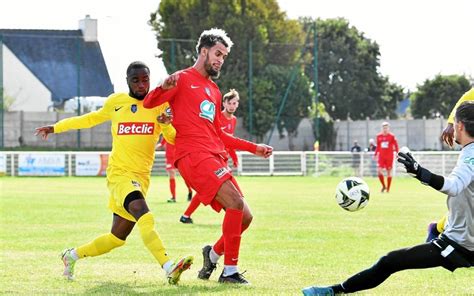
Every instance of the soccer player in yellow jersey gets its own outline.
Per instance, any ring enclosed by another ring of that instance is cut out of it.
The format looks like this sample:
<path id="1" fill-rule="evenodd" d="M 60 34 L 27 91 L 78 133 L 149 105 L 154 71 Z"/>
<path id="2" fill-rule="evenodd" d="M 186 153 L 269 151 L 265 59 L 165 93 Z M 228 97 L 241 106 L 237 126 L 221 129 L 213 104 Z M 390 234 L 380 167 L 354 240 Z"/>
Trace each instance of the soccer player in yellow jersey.
<path id="1" fill-rule="evenodd" d="M 111 121 L 111 131 L 113 139 L 112 149 L 107 170 L 107 186 L 110 192 L 109 207 L 113 213 L 113 218 L 111 232 L 101 235 L 90 242 L 78 247 L 65 250 L 62 254 L 62 259 L 65 265 L 64 276 L 72 280 L 75 262 L 79 259 L 101 255 L 125 244 L 125 240 L 137 223 L 144 244 L 164 269 L 168 278 L 169 283 L 176 284 L 179 280 L 182 272 L 190 267 L 193 261 L 193 257 L 189 256 L 180 259 L 173 263 L 168 256 L 161 240 L 154 227 L 154 218 L 147 205 L 145 198 L 149 186 L 150 176 L 155 154 L 155 146 L 161 132 L 166 140 L 173 144 L 176 131 L 172 125 L 157 123 L 157 117 L 162 116 L 168 106 L 167 103 L 152 109 L 143 108 L 143 100 L 149 90 L 149 69 L 143 62 L 132 62 L 127 69 L 127 82 L 129 89 L 129 93 L 117 93 L 110 95 L 101 109 L 79 116 L 68 118 L 51 125 L 37 128 L 35 133 L 46 140 L 50 133 L 61 133 L 73 129 L 89 128 L 107 121 Z"/>
<path id="2" fill-rule="evenodd" d="M 474 88 L 472 88 L 464 94 L 458 101 L 455 105 L 451 112 L 449 116 L 447 125 L 443 131 L 441 135 L 441 140 L 451 147 L 453 146 L 454 134 L 454 118 L 456 110 L 460 104 L 466 101 L 474 101 Z M 428 242 L 436 238 L 444 231 L 447 218 L 447 214 L 437 222 L 430 223 L 428 227 L 428 235 L 426 241 Z"/>
<path id="3" fill-rule="evenodd" d="M 454 132 L 454 118 L 457 107 L 463 102 L 466 101 L 473 101 L 474 99 L 474 88 L 472 88 L 464 94 L 458 101 L 452 110 L 448 118 L 448 123 L 446 127 L 443 131 L 441 137 L 441 138 L 445 143 L 451 147 L 453 146 Z"/>

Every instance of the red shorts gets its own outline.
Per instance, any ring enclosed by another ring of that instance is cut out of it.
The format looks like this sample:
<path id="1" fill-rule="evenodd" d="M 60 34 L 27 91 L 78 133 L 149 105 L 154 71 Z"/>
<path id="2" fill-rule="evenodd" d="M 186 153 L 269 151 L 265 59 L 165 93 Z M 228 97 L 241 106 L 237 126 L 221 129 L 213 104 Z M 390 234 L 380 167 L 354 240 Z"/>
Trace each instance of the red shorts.
<path id="1" fill-rule="evenodd" d="M 170 161 L 168 158 L 166 160 L 165 167 L 167 171 L 176 169 L 176 167 L 174 165 L 174 161 Z"/>
<path id="2" fill-rule="evenodd" d="M 391 158 L 383 157 L 379 157 L 378 160 L 378 164 L 379 168 L 385 169 L 387 170 L 391 170 L 393 165 L 393 157 Z"/>
<path id="3" fill-rule="evenodd" d="M 196 192 L 196 197 L 205 205 L 210 205 L 215 211 L 219 212 L 223 208 L 221 204 L 215 200 L 215 196 L 222 185 L 226 180 L 230 180 L 234 185 L 241 192 L 234 177 L 233 177 L 231 169 L 227 166 L 227 159 L 225 159 L 219 155 L 205 152 L 193 152 L 179 159 L 176 163 L 181 176 Z"/>

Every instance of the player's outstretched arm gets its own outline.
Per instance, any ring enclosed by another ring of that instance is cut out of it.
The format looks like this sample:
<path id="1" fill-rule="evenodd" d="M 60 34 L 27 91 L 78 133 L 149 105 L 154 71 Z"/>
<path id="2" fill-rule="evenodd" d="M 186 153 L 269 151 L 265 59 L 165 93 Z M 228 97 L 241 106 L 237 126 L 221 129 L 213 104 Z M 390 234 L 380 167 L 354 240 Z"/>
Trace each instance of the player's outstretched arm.
<path id="1" fill-rule="evenodd" d="M 443 176 L 437 175 L 422 167 L 413 157 L 410 152 L 402 153 L 404 152 L 399 152 L 397 161 L 404 165 L 407 172 L 419 180 L 424 184 L 430 186 L 439 191 L 443 188 L 444 182 L 445 181 Z"/>
<path id="2" fill-rule="evenodd" d="M 267 158 L 271 156 L 273 151 L 273 147 L 269 146 L 265 144 L 257 144 L 257 147 L 255 155 L 260 156 L 266 158 Z"/>
<path id="3" fill-rule="evenodd" d="M 35 129 L 35 136 L 36 136 L 40 135 L 43 140 L 47 140 L 49 134 L 54 133 L 54 127 L 53 125 L 49 125 L 47 126 L 39 127 Z"/>
<path id="4" fill-rule="evenodd" d="M 161 123 L 159 118 L 161 117 L 159 116 L 158 115 L 158 120 L 161 130 L 164 140 L 168 143 L 173 145 L 175 144 L 176 132 L 176 131 L 172 124 L 171 124 L 169 120 L 168 123 Z"/>
<path id="5" fill-rule="evenodd" d="M 179 74 L 176 73 L 169 76 L 164 80 L 162 84 L 154 89 L 147 94 L 143 102 L 143 106 L 150 109 L 158 106 L 164 103 L 170 101 L 174 97 L 177 92 L 178 88 Z"/>

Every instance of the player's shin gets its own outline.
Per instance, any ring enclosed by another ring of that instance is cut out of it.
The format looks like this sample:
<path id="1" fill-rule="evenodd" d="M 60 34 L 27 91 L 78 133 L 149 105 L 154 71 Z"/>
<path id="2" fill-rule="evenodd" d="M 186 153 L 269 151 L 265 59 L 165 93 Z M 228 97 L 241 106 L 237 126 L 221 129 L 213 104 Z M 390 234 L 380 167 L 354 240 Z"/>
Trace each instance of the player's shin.
<path id="1" fill-rule="evenodd" d="M 138 219 L 137 224 L 139 228 L 141 237 L 145 245 L 152 254 L 160 264 L 162 266 L 170 259 L 167 254 L 164 246 L 158 234 L 154 228 L 154 217 L 150 211 L 142 216 Z"/>
<path id="2" fill-rule="evenodd" d="M 125 241 L 118 238 L 111 233 L 107 233 L 98 237 L 92 241 L 75 249 L 79 259 L 80 258 L 96 256 L 110 252 L 113 249 L 121 246 L 125 244 Z"/>
<path id="3" fill-rule="evenodd" d="M 176 197 L 176 182 L 175 178 L 170 178 L 169 181 L 169 185 L 171 196 L 172 194 L 171 198 L 175 199 Z"/>
<path id="4" fill-rule="evenodd" d="M 213 247 L 213 251 L 216 253 L 217 259 L 214 261 L 212 257 L 212 251 L 211 254 L 211 261 L 215 263 L 216 263 L 218 258 L 223 254 L 224 254 L 224 236 L 221 236 L 219 240 L 215 243 Z M 250 225 L 250 223 L 243 223 L 241 227 L 241 233 L 243 233 Z"/>
<path id="5" fill-rule="evenodd" d="M 243 211 L 235 209 L 227 209 L 224 219 L 223 226 L 224 246 L 225 244 L 224 253 L 224 265 L 229 266 L 236 266 L 238 263 L 238 259 L 240 246 L 243 214 Z"/>
<path id="6" fill-rule="evenodd" d="M 187 208 L 184 214 L 187 217 L 191 217 L 191 216 L 194 212 L 199 206 L 200 205 L 200 201 L 196 196 L 192 198 L 190 203 Z"/>

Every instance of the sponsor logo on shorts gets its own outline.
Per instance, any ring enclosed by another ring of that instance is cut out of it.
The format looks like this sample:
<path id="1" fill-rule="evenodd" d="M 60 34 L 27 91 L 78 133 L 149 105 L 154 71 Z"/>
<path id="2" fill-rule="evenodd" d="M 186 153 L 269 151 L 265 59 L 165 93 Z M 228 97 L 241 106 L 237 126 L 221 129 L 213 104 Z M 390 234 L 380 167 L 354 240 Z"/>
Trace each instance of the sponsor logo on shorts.
<path id="1" fill-rule="evenodd" d="M 134 187 L 140 188 L 141 187 L 139 182 L 137 181 L 132 180 L 131 182 Z"/>
<path id="2" fill-rule="evenodd" d="M 214 172 L 218 179 L 222 178 L 226 173 L 230 173 L 231 171 L 229 167 L 223 167 L 221 168 L 220 168 Z"/>
<path id="3" fill-rule="evenodd" d="M 125 123 L 120 123 L 118 124 L 118 128 L 117 135 L 153 135 L 154 133 L 154 123 L 152 122 L 123 122 Z"/>

